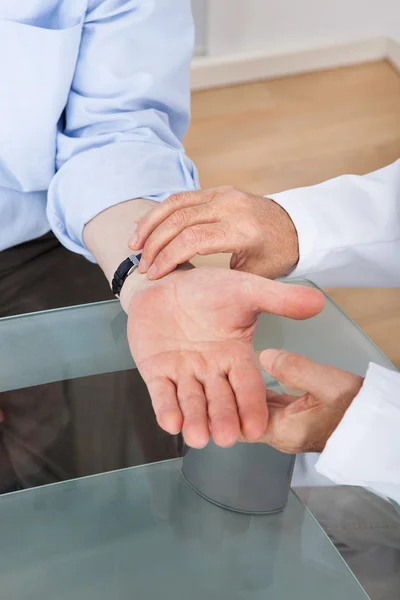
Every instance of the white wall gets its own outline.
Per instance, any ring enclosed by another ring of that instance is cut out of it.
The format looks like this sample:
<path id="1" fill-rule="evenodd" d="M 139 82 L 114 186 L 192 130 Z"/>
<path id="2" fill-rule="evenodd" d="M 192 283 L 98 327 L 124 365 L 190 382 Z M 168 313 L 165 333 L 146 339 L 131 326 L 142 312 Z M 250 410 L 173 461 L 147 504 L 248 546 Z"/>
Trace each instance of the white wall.
<path id="1" fill-rule="evenodd" d="M 283 53 L 337 44 L 388 35 L 400 39 L 400 0 L 208 0 L 207 33 L 208 54 L 212 56 L 221 56 L 238 53 Z"/>
<path id="2" fill-rule="evenodd" d="M 389 14 L 388 12 L 387 19 L 389 21 L 388 28 L 388 33 L 389 37 L 396 41 L 400 43 L 400 0 L 393 1 L 397 8 L 392 7 L 392 9 Z M 392 19 L 390 13 L 394 14 Z"/>
<path id="3" fill-rule="evenodd" d="M 197 6 L 197 19 L 199 24 L 203 19 L 205 48 L 204 56 L 195 59 L 192 66 L 192 88 L 198 89 L 331 68 L 387 58 L 400 70 L 400 0 L 192 0 Z"/>
<path id="4" fill-rule="evenodd" d="M 208 23 L 207 4 L 207 0 L 191 0 L 192 4 L 193 15 L 196 27 L 196 33 L 195 54 L 202 54 L 206 52 L 207 34 Z"/>

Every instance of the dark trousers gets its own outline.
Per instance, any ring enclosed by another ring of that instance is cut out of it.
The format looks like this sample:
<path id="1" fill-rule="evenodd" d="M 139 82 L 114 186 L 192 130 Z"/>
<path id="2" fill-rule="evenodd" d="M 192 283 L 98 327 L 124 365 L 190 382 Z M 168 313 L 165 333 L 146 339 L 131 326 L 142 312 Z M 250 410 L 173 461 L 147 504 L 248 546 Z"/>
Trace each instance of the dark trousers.
<path id="1" fill-rule="evenodd" d="M 181 439 L 164 433 L 157 426 L 147 390 L 137 370 L 133 370 L 87 377 L 1 393 L 0 402 L 5 418 L 0 430 L 0 494 L 13 490 L 176 457 L 181 454 Z M 53 234 L 49 234 L 0 253 L 0 317 L 99 301 L 113 298 L 107 282 L 99 267 L 90 263 L 86 259 L 67 250 L 60 244 Z"/>

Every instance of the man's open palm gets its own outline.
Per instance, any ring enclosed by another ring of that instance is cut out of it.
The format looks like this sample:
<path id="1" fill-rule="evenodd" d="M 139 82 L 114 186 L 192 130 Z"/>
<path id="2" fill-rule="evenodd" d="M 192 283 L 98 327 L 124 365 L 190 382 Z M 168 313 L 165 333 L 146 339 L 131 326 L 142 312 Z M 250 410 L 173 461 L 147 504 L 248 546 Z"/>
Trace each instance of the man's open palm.
<path id="1" fill-rule="evenodd" d="M 187 445 L 200 448 L 207 444 L 211 433 L 215 442 L 222 446 L 232 445 L 243 435 L 248 441 L 255 441 L 263 435 L 268 421 L 265 386 L 257 364 L 252 345 L 258 315 L 263 311 L 297 319 L 305 319 L 320 312 L 324 303 L 323 294 L 310 288 L 279 283 L 249 274 L 221 269 L 201 269 L 178 271 L 159 281 L 152 287 L 133 298 L 129 311 L 128 334 L 131 350 L 139 370 L 149 390 L 158 422 L 162 428 L 172 434 L 182 431 Z"/>

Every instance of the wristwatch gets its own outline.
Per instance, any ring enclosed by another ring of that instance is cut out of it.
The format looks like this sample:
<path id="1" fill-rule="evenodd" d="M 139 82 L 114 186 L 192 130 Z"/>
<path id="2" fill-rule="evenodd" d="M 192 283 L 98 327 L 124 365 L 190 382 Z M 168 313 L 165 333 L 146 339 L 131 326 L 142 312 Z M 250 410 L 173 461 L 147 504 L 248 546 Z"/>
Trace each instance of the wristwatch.
<path id="1" fill-rule="evenodd" d="M 122 262 L 114 274 L 112 282 L 112 291 L 115 296 L 119 298 L 120 293 L 123 285 L 128 276 L 135 270 L 137 269 L 142 255 L 141 253 L 137 255 L 131 255 L 126 259 Z"/>

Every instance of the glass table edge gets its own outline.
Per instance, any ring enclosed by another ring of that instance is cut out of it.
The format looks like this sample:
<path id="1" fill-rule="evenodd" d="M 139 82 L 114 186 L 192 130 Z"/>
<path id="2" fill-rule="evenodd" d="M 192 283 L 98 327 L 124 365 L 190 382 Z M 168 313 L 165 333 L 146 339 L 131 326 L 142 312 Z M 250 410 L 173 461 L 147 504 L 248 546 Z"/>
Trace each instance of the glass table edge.
<path id="1" fill-rule="evenodd" d="M 104 305 L 119 304 L 119 300 L 115 299 L 106 300 L 100 301 L 61 307 L 39 311 L 36 311 L 19 314 L 0 317 L 0 323 L 4 321 L 18 320 L 32 317 L 32 316 L 52 314 L 62 312 L 72 311 L 77 309 L 81 310 Z M 121 307 L 121 313 L 123 310 Z"/>
<path id="2" fill-rule="evenodd" d="M 182 457 L 175 457 L 177 458 L 167 459 L 150 463 L 143 463 L 143 464 L 125 467 L 118 469 L 113 469 L 109 471 L 105 471 L 71 478 L 46 484 L 21 489 L 6 493 L 0 495 L 0 505 L 3 498 L 8 498 L 15 495 L 23 493 L 26 494 L 32 492 L 45 491 L 51 488 L 68 484 L 83 482 L 97 478 L 130 471 L 134 471 L 145 468 L 154 467 L 165 464 L 180 462 L 182 461 Z"/>

